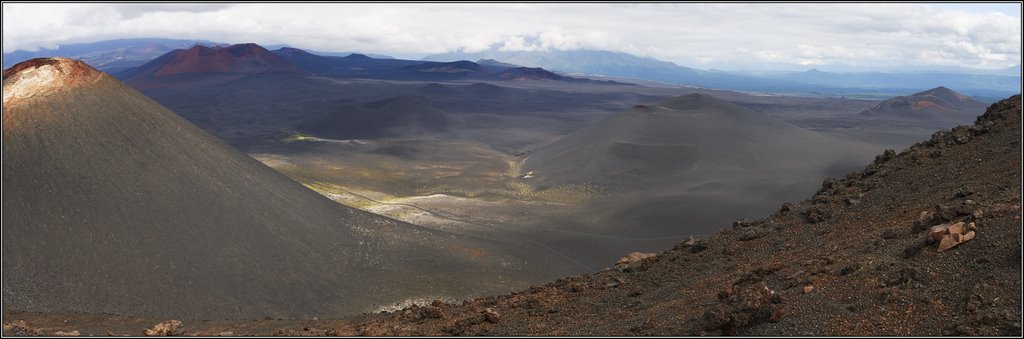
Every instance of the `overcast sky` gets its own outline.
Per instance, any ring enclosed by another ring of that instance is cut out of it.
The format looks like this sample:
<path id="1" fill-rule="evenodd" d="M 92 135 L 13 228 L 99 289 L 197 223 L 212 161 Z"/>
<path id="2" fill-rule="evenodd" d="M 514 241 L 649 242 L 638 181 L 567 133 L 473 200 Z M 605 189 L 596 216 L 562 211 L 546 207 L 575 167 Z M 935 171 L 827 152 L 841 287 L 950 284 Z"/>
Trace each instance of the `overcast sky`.
<path id="1" fill-rule="evenodd" d="M 510 50 L 604 49 L 652 57 L 696 68 L 755 69 L 780 64 L 811 66 L 843 65 L 884 70 L 909 67 L 948 66 L 994 69 L 1021 64 L 1021 7 L 1019 3 L 978 5 L 870 4 L 380 4 L 3 4 L 3 50 L 53 48 L 60 44 L 137 37 L 200 39 L 230 43 L 283 44 L 320 51 L 357 51 L 417 59 L 429 54 L 460 50 L 472 52 L 494 47 Z"/>

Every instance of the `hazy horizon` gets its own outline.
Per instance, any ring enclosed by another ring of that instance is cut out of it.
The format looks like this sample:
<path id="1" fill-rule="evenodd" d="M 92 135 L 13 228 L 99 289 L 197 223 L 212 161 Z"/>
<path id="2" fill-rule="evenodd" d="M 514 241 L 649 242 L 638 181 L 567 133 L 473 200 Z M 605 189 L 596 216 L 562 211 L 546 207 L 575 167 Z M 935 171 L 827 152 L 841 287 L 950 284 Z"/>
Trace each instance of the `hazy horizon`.
<path id="1" fill-rule="evenodd" d="M 3 9 L 3 53 L 106 40 L 150 37 L 205 40 L 229 43 L 253 42 L 263 45 L 284 45 L 325 52 L 357 52 L 384 54 L 407 59 L 418 59 L 431 54 L 454 52 L 472 53 L 491 49 L 506 51 L 552 51 L 586 49 L 622 52 L 702 69 L 743 70 L 803 70 L 815 68 L 830 71 L 937 69 L 1001 70 L 1021 63 L 1020 3 L 954 4 L 790 4 L 768 3 L 746 4 L 393 4 L 386 3 L 248 4 L 75 4 L 5 3 Z"/>

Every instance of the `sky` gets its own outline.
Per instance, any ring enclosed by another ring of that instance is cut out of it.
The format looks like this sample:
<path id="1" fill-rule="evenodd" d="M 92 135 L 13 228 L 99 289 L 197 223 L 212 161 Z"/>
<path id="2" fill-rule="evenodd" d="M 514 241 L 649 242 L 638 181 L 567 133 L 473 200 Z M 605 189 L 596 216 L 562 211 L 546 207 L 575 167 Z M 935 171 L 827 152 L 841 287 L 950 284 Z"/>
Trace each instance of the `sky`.
<path id="1" fill-rule="evenodd" d="M 554 50 L 593 49 L 617 51 L 669 61 L 684 66 L 709 69 L 837 68 L 880 70 L 953 67 L 998 70 L 1021 63 L 1021 3 L 956 4 L 802 3 L 609 4 L 443 3 L 424 4 L 358 3 L 259 4 L 255 3 L 199 4 L 147 3 L 143 4 L 75 4 L 3 3 L 2 48 L 5 53 L 20 49 L 55 48 L 58 44 L 90 42 L 110 39 L 152 37 L 206 40 L 229 43 L 283 44 L 317 51 L 377 53 L 415 60 L 430 54 L 457 51 L 474 52 L 492 48 L 507 50 Z"/>

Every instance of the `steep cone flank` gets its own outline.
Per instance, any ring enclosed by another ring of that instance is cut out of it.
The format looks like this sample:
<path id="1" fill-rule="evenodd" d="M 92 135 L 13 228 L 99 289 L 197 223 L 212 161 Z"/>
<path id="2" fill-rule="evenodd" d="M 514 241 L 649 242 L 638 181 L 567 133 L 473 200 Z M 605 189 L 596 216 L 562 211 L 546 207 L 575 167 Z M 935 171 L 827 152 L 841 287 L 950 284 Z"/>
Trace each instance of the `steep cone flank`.
<path id="1" fill-rule="evenodd" d="M 222 143 L 126 85 L 79 62 L 63 59 L 31 60 L 4 73 L 4 128 L 2 149 L 3 221 L 3 308 L 50 312 L 84 312 L 207 318 L 303 317 L 354 314 L 416 296 L 461 296 L 480 287 L 465 282 L 492 278 L 504 257 L 498 252 L 479 258 L 452 251 L 451 246 L 485 248 L 479 241 L 421 228 L 338 205 Z M 408 277 L 428 278 L 432 284 L 414 283 Z"/>

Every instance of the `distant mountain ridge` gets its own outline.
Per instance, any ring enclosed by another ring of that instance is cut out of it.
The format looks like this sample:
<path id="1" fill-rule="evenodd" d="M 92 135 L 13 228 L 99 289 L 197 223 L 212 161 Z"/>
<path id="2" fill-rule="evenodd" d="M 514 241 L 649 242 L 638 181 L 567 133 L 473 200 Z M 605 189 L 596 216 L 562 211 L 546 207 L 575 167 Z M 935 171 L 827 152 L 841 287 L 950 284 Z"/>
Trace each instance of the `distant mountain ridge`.
<path id="1" fill-rule="evenodd" d="M 738 76 L 702 71 L 650 58 L 643 58 L 625 53 L 595 50 L 546 51 L 500 51 L 492 49 L 474 53 L 461 53 L 457 52 L 429 55 L 422 59 L 430 61 L 445 61 L 457 59 L 474 60 L 484 59 L 527 67 L 538 67 L 560 72 L 578 74 L 592 74 L 621 77 L 625 77 L 692 85 L 709 84 L 719 84 L 724 85 L 724 81 L 729 81 Z"/>
<path id="2" fill-rule="evenodd" d="M 543 80 L 621 84 L 621 82 L 601 81 L 563 76 L 544 69 L 522 67 L 493 60 L 482 60 L 475 62 L 465 59 L 442 62 L 415 60 L 391 59 L 379 59 L 360 54 L 353 54 L 343 57 L 318 55 L 304 50 L 292 48 L 282 48 L 272 52 L 285 59 L 318 75 L 328 76 L 355 77 L 401 80 L 421 80 L 432 81 L 470 79 L 477 80 Z"/>
<path id="3" fill-rule="evenodd" d="M 360 54 L 352 54 L 342 57 L 317 55 L 301 49 L 286 47 L 271 51 L 253 43 L 219 47 L 195 46 L 186 50 L 180 49 L 171 51 L 143 65 L 118 72 L 117 77 L 140 89 L 147 89 L 169 86 L 179 83 L 210 80 L 214 77 L 223 77 L 227 75 L 246 75 L 264 73 L 284 73 L 340 77 L 352 77 L 397 80 L 423 80 L 432 81 L 470 79 L 479 80 L 545 80 L 623 84 L 616 82 L 572 78 L 559 75 L 543 69 L 511 68 L 503 64 L 491 62 L 482 64 L 466 60 L 447 62 L 436 62 L 395 59 L 379 59 Z"/>
<path id="4" fill-rule="evenodd" d="M 541 68 L 516 67 L 516 68 L 509 69 L 497 74 L 497 77 L 504 80 L 564 80 L 564 77 Z"/>
<path id="5" fill-rule="evenodd" d="M 796 94 L 819 96 L 854 96 L 878 98 L 914 91 L 919 91 L 942 85 L 958 88 L 974 96 L 980 96 L 992 100 L 1021 92 L 1019 66 L 1011 67 L 1004 72 L 977 74 L 950 72 L 921 71 L 901 73 L 866 72 L 854 73 L 837 73 L 814 70 L 803 72 L 777 72 L 701 70 L 647 57 L 642 57 L 620 52 L 597 50 L 503 51 L 494 47 L 487 50 L 472 53 L 454 52 L 429 55 L 422 59 L 430 61 L 475 60 L 484 59 L 530 67 L 541 67 L 553 71 L 574 74 L 587 74 L 648 80 L 681 85 L 733 90 Z"/>
<path id="6" fill-rule="evenodd" d="M 508 80 L 544 80 L 617 84 L 623 83 L 564 77 L 545 70 L 510 67 L 501 62 L 491 61 L 481 63 L 465 60 L 442 62 L 388 58 L 376 58 L 356 53 L 340 56 L 318 55 L 298 48 L 286 47 L 270 51 L 254 43 L 218 47 L 196 46 L 186 49 L 175 49 L 137 67 L 120 72 L 115 75 L 138 89 L 142 90 L 172 86 L 193 82 L 213 81 L 263 73 L 281 73 L 335 77 L 425 81 L 460 80 L 466 79 L 503 81 Z"/>
<path id="7" fill-rule="evenodd" d="M 499 51 L 494 49 L 473 53 L 461 53 L 457 52 L 429 55 L 422 60 L 435 61 L 446 61 L 454 59 L 479 60 L 489 60 L 528 67 L 541 67 L 558 71 L 577 73 L 591 73 L 604 74 L 613 67 L 633 67 L 651 70 L 679 68 L 693 70 L 668 62 L 660 61 L 655 59 L 638 57 L 626 53 L 594 50 L 544 51 Z"/>
<path id="8" fill-rule="evenodd" d="M 680 85 L 748 91 L 817 96 L 841 96 L 880 99 L 943 85 L 955 88 L 982 101 L 989 102 L 1020 92 L 1021 75 L 1020 64 L 999 71 L 971 72 L 967 69 L 951 68 L 947 71 L 930 69 L 901 72 L 835 72 L 814 70 L 795 72 L 701 70 L 647 57 L 641 57 L 620 52 L 596 50 L 546 51 L 503 51 L 493 49 L 472 53 L 451 52 L 426 56 L 424 61 L 447 62 L 476 59 L 478 64 L 492 69 L 494 73 L 517 66 L 542 68 L 565 75 L 597 75 L 622 78 L 647 80 Z M 65 57 L 82 60 L 101 70 L 112 74 L 141 65 L 174 49 L 187 49 L 196 44 L 213 47 L 228 44 L 199 40 L 188 40 L 146 38 L 111 40 L 79 44 L 65 44 L 56 49 L 44 49 L 34 52 L 20 50 L 4 54 L 4 68 L 34 57 Z M 314 55 L 328 57 L 345 57 L 355 54 L 364 55 L 376 60 L 393 59 L 387 55 L 345 52 L 310 52 Z M 275 44 L 274 48 L 293 49 L 286 44 Z M 396 75 L 390 77 L 407 77 L 413 74 Z"/>

